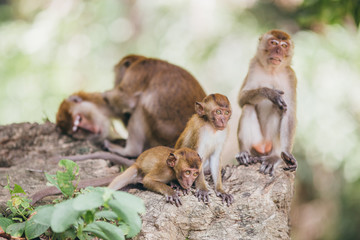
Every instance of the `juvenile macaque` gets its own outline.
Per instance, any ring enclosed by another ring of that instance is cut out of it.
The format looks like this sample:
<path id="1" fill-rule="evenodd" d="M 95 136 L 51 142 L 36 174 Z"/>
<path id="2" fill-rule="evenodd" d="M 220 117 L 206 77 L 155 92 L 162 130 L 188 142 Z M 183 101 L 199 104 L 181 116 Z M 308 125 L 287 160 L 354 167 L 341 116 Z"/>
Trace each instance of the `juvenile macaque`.
<path id="1" fill-rule="evenodd" d="M 158 147 L 152 148 L 142 153 L 137 159 L 135 163 L 122 173 L 120 175 L 94 179 L 83 180 L 78 183 L 78 189 L 90 186 L 104 186 L 110 183 L 109 187 L 113 189 L 118 190 L 130 184 L 143 183 L 144 187 L 152 191 L 165 195 L 166 201 L 179 206 L 181 203 L 178 193 L 166 184 L 176 180 L 183 189 L 190 189 L 198 175 L 202 165 L 201 160 L 197 152 L 187 148 L 183 148 L 176 150 L 167 147 L 159 146 Z M 47 187 L 42 190 L 37 192 L 31 196 L 32 204 L 33 204 L 45 197 L 61 193 L 59 189 L 55 187 Z"/>
<path id="2" fill-rule="evenodd" d="M 225 193 L 222 186 L 221 167 L 221 161 L 220 157 L 228 132 L 227 124 L 231 114 L 231 108 L 230 103 L 226 96 L 219 94 L 211 94 L 206 97 L 200 102 L 196 102 L 195 107 L 196 112 L 188 122 L 185 129 L 180 136 L 175 146 L 176 149 L 183 147 L 187 147 L 197 151 L 202 159 L 203 163 L 203 168 L 201 169 L 199 177 L 196 181 L 195 185 L 197 190 L 195 195 L 200 200 L 207 202 L 209 201 L 209 191 L 205 181 L 204 170 L 210 169 L 215 186 L 215 192 L 217 196 L 222 198 L 222 201 L 227 203 L 228 207 L 234 201 L 232 194 Z"/>
<path id="3" fill-rule="evenodd" d="M 238 135 L 240 152 L 236 157 L 240 164 L 246 165 L 261 162 L 260 172 L 272 175 L 277 166 L 283 159 L 287 166 L 284 170 L 296 171 L 297 163 L 294 157 L 291 153 L 293 146 L 296 124 L 296 90 L 297 80 L 294 72 L 290 66 L 294 50 L 294 46 L 290 36 L 285 32 L 277 30 L 271 30 L 263 35 L 259 40 L 257 52 L 250 64 L 249 71 L 241 88 L 239 95 L 239 104 L 242 109 L 242 114 L 239 122 Z"/>
<path id="4" fill-rule="evenodd" d="M 127 128 L 129 134 L 125 148 L 106 141 L 105 145 L 110 151 L 126 157 L 136 157 L 145 150 L 158 145 L 173 147 L 177 139 L 185 127 L 187 121 L 194 112 L 193 103 L 199 101 L 205 97 L 205 93 L 195 78 L 185 70 L 179 67 L 164 61 L 135 55 L 130 55 L 121 60 L 119 64 L 116 66 L 117 74 L 115 82 L 116 86 L 113 90 L 108 91 L 103 94 L 104 99 L 108 104 L 113 113 L 120 116 L 126 113 L 129 117 Z M 132 98 L 137 103 L 134 105 L 124 106 L 125 102 L 127 98 Z"/>
<path id="5" fill-rule="evenodd" d="M 202 165 L 201 160 L 197 152 L 188 148 L 182 148 L 175 150 L 174 149 L 162 146 L 158 146 L 145 151 L 137 159 L 135 163 L 124 172 L 115 178 L 108 187 L 116 190 L 120 189 L 129 184 L 141 182 L 143 183 L 144 187 L 152 191 L 165 195 L 166 201 L 177 206 L 181 205 L 181 202 L 179 198 L 178 193 L 166 184 L 176 180 L 183 189 L 190 189 L 198 175 Z"/>
<path id="6" fill-rule="evenodd" d="M 111 139 L 116 137 L 117 135 L 110 121 L 112 114 L 102 96 L 100 93 L 94 93 L 78 92 L 73 94 L 61 103 L 56 116 L 56 125 L 60 128 L 62 132 L 72 136 L 77 139 L 95 139 L 102 140 L 108 137 Z"/>

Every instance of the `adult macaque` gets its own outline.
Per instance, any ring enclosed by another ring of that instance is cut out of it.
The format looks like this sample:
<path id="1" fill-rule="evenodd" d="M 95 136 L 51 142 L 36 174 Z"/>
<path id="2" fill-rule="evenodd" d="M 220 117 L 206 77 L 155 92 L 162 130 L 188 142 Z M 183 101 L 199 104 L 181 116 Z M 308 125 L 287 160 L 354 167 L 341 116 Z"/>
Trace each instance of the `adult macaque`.
<path id="1" fill-rule="evenodd" d="M 160 146 L 152 148 L 142 153 L 137 159 L 135 163 L 122 173 L 115 177 L 113 176 L 95 179 L 83 180 L 78 183 L 78 188 L 84 188 L 90 186 L 104 186 L 110 183 L 109 187 L 116 190 L 121 189 L 127 185 L 138 183 L 143 183 L 144 187 L 152 191 L 165 195 L 166 201 L 176 205 L 177 206 L 181 205 L 181 202 L 176 191 L 166 184 L 175 181 L 177 181 L 183 189 L 190 189 L 198 175 L 202 165 L 201 160 L 197 152 L 187 148 L 183 148 L 176 150 L 167 147 Z M 31 195 L 32 204 L 47 196 L 53 195 L 62 193 L 55 187 L 48 187 Z"/>
<path id="2" fill-rule="evenodd" d="M 283 158 L 287 166 L 284 170 L 296 171 L 297 163 L 294 157 L 291 153 L 293 146 L 296 123 L 296 90 L 297 80 L 294 71 L 290 66 L 294 50 L 294 46 L 290 36 L 285 32 L 277 30 L 271 30 L 263 35 L 260 39 L 256 55 L 252 60 L 249 67 L 249 71 L 241 88 L 239 95 L 239 104 L 242 109 L 242 114 L 239 121 L 238 136 L 240 152 L 236 157 L 240 164 L 246 165 L 261 162 L 260 172 L 272 175 L 277 166 Z"/>
<path id="3" fill-rule="evenodd" d="M 180 136 L 175 146 L 175 150 L 182 147 L 187 147 L 197 151 L 202 159 L 203 163 L 203 168 L 201 169 L 199 177 L 196 181 L 195 185 L 197 190 L 195 195 L 200 200 L 207 202 L 209 201 L 209 191 L 205 181 L 204 170 L 210 169 L 215 186 L 215 192 L 217 196 L 222 198 L 222 201 L 227 203 L 228 207 L 234 201 L 232 194 L 225 193 L 222 186 L 221 167 L 221 161 L 220 157 L 228 132 L 227 123 L 231 115 L 231 108 L 230 103 L 226 96 L 219 94 L 211 94 L 206 97 L 200 102 L 196 102 L 195 107 L 196 112 L 188 122 L 185 129 Z"/>
<path id="4" fill-rule="evenodd" d="M 127 113 L 130 117 L 127 125 L 128 135 L 126 146 L 122 147 L 108 142 L 105 145 L 110 151 L 126 157 L 136 157 L 145 150 L 158 145 L 173 147 L 177 139 L 185 127 L 187 121 L 194 112 L 193 103 L 199 101 L 205 97 L 205 93 L 195 78 L 185 70 L 179 67 L 164 61 L 135 55 L 129 55 L 121 60 L 119 64 L 116 66 L 117 74 L 115 82 L 116 86 L 113 90 L 108 91 L 103 94 L 104 99 L 108 104 L 113 114 L 121 116 Z M 132 97 L 136 102 L 135 106 L 124 106 L 125 99 Z"/>
<path id="5" fill-rule="evenodd" d="M 56 116 L 56 125 L 60 128 L 62 132 L 72 136 L 77 139 L 92 139 L 103 140 L 106 138 L 112 139 L 118 137 L 111 123 L 110 119 L 113 115 L 107 106 L 100 93 L 94 93 L 78 92 L 73 94 L 61 103 Z"/>
<path id="6" fill-rule="evenodd" d="M 166 184 L 177 180 L 177 181 L 183 189 L 190 189 L 198 175 L 202 165 L 201 159 L 197 152 L 188 148 L 182 148 L 175 150 L 174 149 L 162 146 L 158 146 L 145 151 L 137 159 L 135 163 L 124 172 L 118 176 L 110 183 L 108 187 L 116 190 L 120 189 L 129 184 L 141 182 L 143 183 L 144 187 L 152 191 L 165 195 L 166 201 L 176 205 L 177 206 L 181 205 L 181 202 L 176 191 Z"/>

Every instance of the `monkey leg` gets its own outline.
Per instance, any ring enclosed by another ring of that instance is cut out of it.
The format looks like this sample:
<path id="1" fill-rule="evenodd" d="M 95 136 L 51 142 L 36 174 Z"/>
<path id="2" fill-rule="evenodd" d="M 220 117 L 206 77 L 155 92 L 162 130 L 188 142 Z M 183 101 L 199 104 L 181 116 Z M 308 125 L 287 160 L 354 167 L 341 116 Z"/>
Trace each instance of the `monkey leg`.
<path id="1" fill-rule="evenodd" d="M 240 119 L 239 123 L 238 132 L 238 136 L 240 151 L 236 156 L 236 158 L 240 165 L 246 165 L 253 164 L 257 163 L 257 159 L 251 156 L 250 152 L 254 144 L 255 143 L 259 143 L 263 141 L 263 137 L 255 108 L 253 105 L 244 105 Z"/>
<path id="2" fill-rule="evenodd" d="M 126 146 L 122 147 L 118 145 L 110 143 L 109 141 L 105 141 L 105 147 L 110 151 L 125 157 L 135 158 L 141 154 L 144 149 L 145 144 L 147 140 L 146 138 L 146 134 L 149 128 L 148 124 L 144 120 L 144 114 L 141 108 L 136 109 L 134 113 L 129 120 L 128 128 L 128 138 L 126 142 Z"/>
<path id="3" fill-rule="evenodd" d="M 220 161 L 220 155 L 221 151 L 216 151 L 210 158 L 210 167 L 212 176 L 215 186 L 215 190 L 216 196 L 220 197 L 222 199 L 222 203 L 226 202 L 227 206 L 230 206 L 234 200 L 234 199 L 232 195 L 227 193 L 223 190 L 222 183 L 222 179 Z"/>
<path id="4" fill-rule="evenodd" d="M 178 193 L 169 186 L 162 182 L 157 181 L 152 178 L 149 174 L 144 177 L 143 182 L 144 187 L 151 191 L 159 193 L 165 196 L 167 202 L 174 204 L 178 207 L 182 204 L 179 197 Z"/>
<path id="5" fill-rule="evenodd" d="M 206 185 L 204 173 L 202 168 L 198 177 L 195 182 L 196 189 L 195 196 L 196 197 L 198 198 L 198 201 L 202 201 L 207 204 L 208 202 L 209 204 L 209 190 Z"/>

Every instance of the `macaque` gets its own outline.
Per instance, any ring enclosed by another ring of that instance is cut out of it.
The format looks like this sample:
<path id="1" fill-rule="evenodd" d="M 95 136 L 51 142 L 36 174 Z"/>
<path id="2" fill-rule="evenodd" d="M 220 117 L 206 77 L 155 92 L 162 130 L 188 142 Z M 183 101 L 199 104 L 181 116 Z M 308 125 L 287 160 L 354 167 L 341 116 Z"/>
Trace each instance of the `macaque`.
<path id="1" fill-rule="evenodd" d="M 117 75 L 115 79 L 115 88 L 104 93 L 103 96 L 109 107 L 114 114 L 120 116 L 127 114 L 129 118 L 127 126 L 128 133 L 128 137 L 125 148 L 106 141 L 105 146 L 110 151 L 129 158 L 138 156 L 145 150 L 159 145 L 173 147 L 177 139 L 185 127 L 187 121 L 194 112 L 193 104 L 197 101 L 201 101 L 205 96 L 203 89 L 194 77 L 184 69 L 164 61 L 135 55 L 129 55 L 121 60 L 115 67 Z M 125 106 L 127 98 L 132 98 L 136 104 Z"/>
<path id="2" fill-rule="evenodd" d="M 196 197 L 204 202 L 209 202 L 209 190 L 205 182 L 204 171 L 209 168 L 215 185 L 215 192 L 217 196 L 222 198 L 222 203 L 226 202 L 228 206 L 232 203 L 234 199 L 232 195 L 225 192 L 222 187 L 221 164 L 220 156 L 223 149 L 223 146 L 228 134 L 227 124 L 231 114 L 231 108 L 229 100 L 226 96 L 219 94 L 212 94 L 207 96 L 200 102 L 195 102 L 195 113 L 188 122 L 185 129 L 180 136 L 176 143 L 175 148 L 187 147 L 197 151 L 199 154 L 203 162 L 203 167 L 200 172 L 199 176 L 195 183 L 196 191 Z"/>
<path id="3" fill-rule="evenodd" d="M 171 148 L 163 146 L 158 146 L 144 151 L 137 159 L 135 163 L 124 172 L 118 176 L 109 184 L 109 188 L 117 190 L 122 188 L 127 185 L 142 182 L 145 188 L 158 193 L 165 195 L 166 201 L 177 206 L 181 205 L 181 202 L 179 198 L 178 193 L 166 184 L 177 180 L 180 186 L 185 190 L 190 189 L 197 177 L 202 166 L 202 162 L 197 152 L 188 148 L 182 148 L 175 150 Z"/>
<path id="4" fill-rule="evenodd" d="M 112 139 L 118 137 L 111 123 L 110 117 L 111 119 L 112 114 L 102 97 L 101 93 L 88 93 L 80 91 L 71 95 L 61 103 L 56 116 L 56 125 L 60 128 L 62 132 L 72 136 L 77 139 L 94 139 L 103 140 L 106 138 Z"/>
<path id="5" fill-rule="evenodd" d="M 109 188 L 118 190 L 130 184 L 143 183 L 144 187 L 152 191 L 165 195 L 166 201 L 177 206 L 181 205 L 181 202 L 177 192 L 167 185 L 165 184 L 177 181 L 184 190 L 190 189 L 199 174 L 202 164 L 201 160 L 197 152 L 187 148 L 182 148 L 177 150 L 159 145 L 158 147 L 152 148 L 142 153 L 137 159 L 135 163 L 118 176 L 111 176 L 102 178 L 83 180 L 78 183 L 78 189 L 90 186 L 104 186 L 110 183 Z M 59 189 L 55 187 L 48 187 L 37 192 L 31 196 L 32 204 L 33 204 L 45 197 L 61 193 Z"/>
<path id="6" fill-rule="evenodd" d="M 285 32 L 277 30 L 271 30 L 263 35 L 260 39 L 256 55 L 251 61 L 248 73 L 241 88 L 238 99 L 242 112 L 239 123 L 238 132 L 238 136 L 240 152 L 236 157 L 241 165 L 253 164 L 257 162 L 261 162 L 260 172 L 272 175 L 277 167 L 283 159 L 286 164 L 285 170 L 295 171 L 297 167 L 297 161 L 291 153 L 293 146 L 296 124 L 296 92 L 297 80 L 294 72 L 290 65 L 293 56 L 294 46 L 290 36 Z"/>

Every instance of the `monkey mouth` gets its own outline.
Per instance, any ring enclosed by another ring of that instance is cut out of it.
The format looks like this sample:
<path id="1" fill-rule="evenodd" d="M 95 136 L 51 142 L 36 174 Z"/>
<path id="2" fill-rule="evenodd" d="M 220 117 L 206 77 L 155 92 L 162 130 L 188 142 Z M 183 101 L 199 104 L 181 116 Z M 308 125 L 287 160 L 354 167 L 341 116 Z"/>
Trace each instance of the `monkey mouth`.
<path id="1" fill-rule="evenodd" d="M 280 58 L 276 57 L 272 57 L 269 59 L 271 63 L 277 65 L 281 63 L 282 61 Z"/>
<path id="2" fill-rule="evenodd" d="M 180 186 L 184 189 L 188 189 L 192 186 L 186 186 L 182 183 L 179 181 Z"/>
<path id="3" fill-rule="evenodd" d="M 81 120 L 81 116 L 79 115 L 78 114 L 75 118 L 73 125 L 72 131 L 75 132 L 77 132 L 78 131 Z"/>

